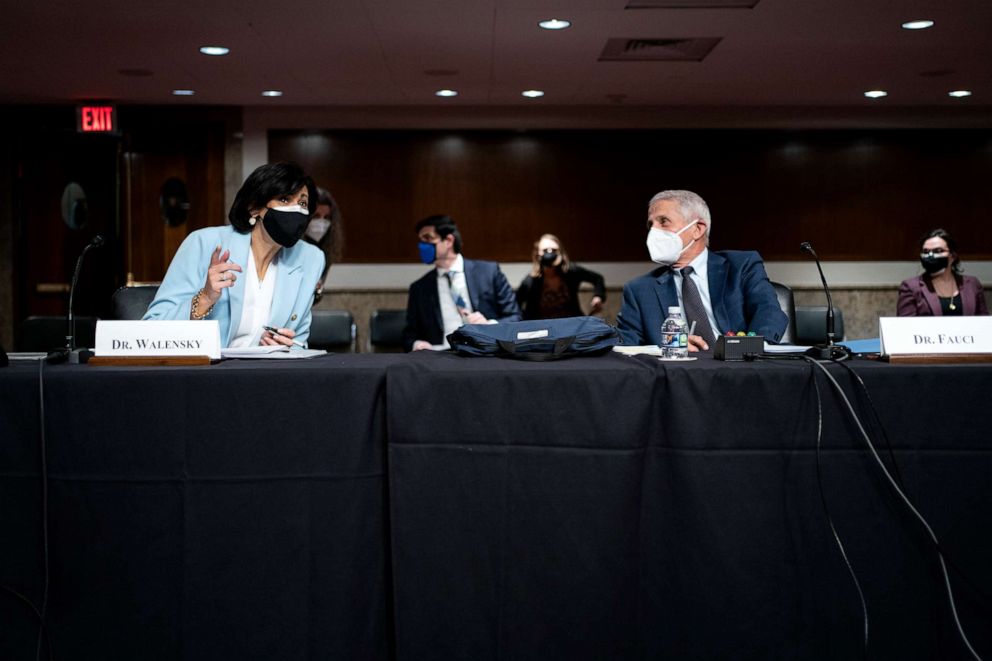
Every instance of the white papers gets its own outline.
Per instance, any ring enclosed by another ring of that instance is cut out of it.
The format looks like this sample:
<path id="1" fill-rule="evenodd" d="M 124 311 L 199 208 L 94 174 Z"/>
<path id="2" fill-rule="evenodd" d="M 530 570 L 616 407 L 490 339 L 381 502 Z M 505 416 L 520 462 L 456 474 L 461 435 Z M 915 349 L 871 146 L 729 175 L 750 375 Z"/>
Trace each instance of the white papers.
<path id="1" fill-rule="evenodd" d="M 763 352 L 771 354 L 794 353 L 800 353 L 804 352 L 810 348 L 809 346 L 804 346 L 784 344 L 771 344 L 765 341 Z"/>
<path id="2" fill-rule="evenodd" d="M 635 346 L 625 345 L 616 345 L 612 347 L 613 351 L 626 355 L 645 355 L 662 356 L 662 349 L 657 345 L 645 345 Z"/>
<path id="3" fill-rule="evenodd" d="M 257 359 L 302 359 L 325 355 L 327 351 L 312 349 L 291 349 L 286 345 L 272 346 L 259 345 L 259 346 L 225 348 L 221 350 L 222 358 Z"/>

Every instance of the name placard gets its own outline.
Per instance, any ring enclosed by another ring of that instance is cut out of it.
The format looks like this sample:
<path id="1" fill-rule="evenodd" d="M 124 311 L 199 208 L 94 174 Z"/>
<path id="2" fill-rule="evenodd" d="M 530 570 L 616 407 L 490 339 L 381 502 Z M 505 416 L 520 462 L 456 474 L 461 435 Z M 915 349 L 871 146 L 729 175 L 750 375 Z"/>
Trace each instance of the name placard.
<path id="1" fill-rule="evenodd" d="M 221 357 L 219 327 L 217 320 L 194 321 L 190 320 L 164 321 L 160 320 L 132 321 L 101 320 L 97 322 L 94 354 L 101 357 L 110 356 L 207 356 L 218 361 Z"/>
<path id="2" fill-rule="evenodd" d="M 916 354 L 992 354 L 992 316 L 942 317 L 883 317 L 878 319 L 882 354 L 893 355 Z"/>

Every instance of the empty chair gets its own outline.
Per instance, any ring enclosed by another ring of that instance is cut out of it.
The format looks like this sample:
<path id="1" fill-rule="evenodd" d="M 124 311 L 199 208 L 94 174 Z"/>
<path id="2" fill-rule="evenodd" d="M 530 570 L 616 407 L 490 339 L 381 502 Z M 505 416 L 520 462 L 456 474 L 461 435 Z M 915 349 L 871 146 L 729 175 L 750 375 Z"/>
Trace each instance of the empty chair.
<path id="1" fill-rule="evenodd" d="M 795 311 L 795 343 L 799 345 L 811 345 L 825 343 L 827 338 L 826 325 L 826 306 L 796 306 Z M 844 339 L 845 334 L 842 310 L 834 306 L 834 318 L 835 342 Z"/>
<path id="2" fill-rule="evenodd" d="M 159 288 L 159 284 L 142 284 L 138 285 L 125 285 L 116 290 L 112 297 L 112 318 L 116 320 L 140 320 L 144 315 L 148 307 L 153 300 Z"/>
<path id="3" fill-rule="evenodd" d="M 356 325 L 350 312 L 346 310 L 329 310 L 313 309 L 308 346 L 312 349 L 321 349 L 336 352 L 354 352 L 356 348 Z"/>
<path id="4" fill-rule="evenodd" d="M 775 291 L 779 305 L 788 318 L 788 323 L 784 333 L 780 341 L 783 344 L 794 344 L 796 335 L 795 326 L 795 311 L 794 296 L 791 288 L 783 284 L 772 281 L 771 283 Z"/>
<path id="5" fill-rule="evenodd" d="M 17 343 L 18 351 L 31 352 L 45 352 L 65 347 L 66 342 L 67 322 L 65 316 L 30 316 L 21 323 L 20 330 L 20 335 Z M 75 344 L 77 348 L 92 348 L 95 343 L 95 328 L 98 317 L 75 317 Z"/>
<path id="6" fill-rule="evenodd" d="M 403 352 L 403 331 L 406 321 L 406 309 L 378 309 L 373 311 L 370 318 L 369 333 L 369 350 L 373 352 Z"/>

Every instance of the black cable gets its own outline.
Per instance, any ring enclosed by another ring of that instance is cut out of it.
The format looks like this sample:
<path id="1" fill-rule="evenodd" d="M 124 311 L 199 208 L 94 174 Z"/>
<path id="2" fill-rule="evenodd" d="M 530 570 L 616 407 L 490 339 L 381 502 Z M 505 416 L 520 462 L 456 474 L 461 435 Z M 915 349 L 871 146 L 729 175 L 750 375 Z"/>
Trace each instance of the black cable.
<path id="1" fill-rule="evenodd" d="M 810 372 L 810 378 L 816 395 L 817 411 L 816 458 L 816 468 L 817 484 L 822 507 L 832 534 L 857 592 L 860 602 L 863 615 L 864 631 L 864 637 L 862 651 L 862 657 L 868 659 L 869 619 L 867 605 L 863 591 L 832 518 L 823 487 L 821 465 L 821 454 L 823 415 L 821 395 L 815 370 L 811 365 Z M 803 356 L 804 360 L 815 364 L 814 359 Z"/>
<path id="2" fill-rule="evenodd" d="M 43 640 L 48 640 L 46 621 L 50 583 L 49 544 L 48 509 L 47 451 L 46 446 L 44 396 L 44 369 L 45 361 L 39 359 L 40 444 L 42 509 L 43 570 L 44 572 L 43 597 L 39 615 L 40 622 L 36 653 L 36 661 L 40 661 Z M 48 641 L 49 658 L 52 659 L 52 647 L 50 641 Z"/>
<path id="3" fill-rule="evenodd" d="M 904 483 L 893 451 L 891 443 L 883 425 L 880 416 L 869 391 L 861 376 L 846 362 L 837 362 L 843 367 L 853 376 L 860 385 L 871 410 L 877 427 L 880 433 L 893 468 L 894 476 L 898 484 L 901 488 L 905 489 Z"/>
<path id="4" fill-rule="evenodd" d="M 965 633 L 959 617 L 946 565 L 945 559 L 940 547 L 939 541 L 930 525 L 897 483 L 876 450 L 860 419 L 843 389 L 826 368 L 817 361 L 809 359 L 810 364 L 821 370 L 830 382 L 843 401 L 851 417 L 856 424 L 872 456 L 887 480 L 891 488 L 924 528 L 935 546 L 953 619 L 960 637 L 970 653 L 976 660 L 981 661 L 981 657 L 975 651 Z"/>
<path id="5" fill-rule="evenodd" d="M 40 609 L 27 597 L 11 587 L 6 585 L 0 586 L 4 590 L 20 600 L 30 608 L 39 621 L 39 634 L 36 649 L 36 661 L 40 661 L 41 655 L 42 640 L 47 645 L 49 661 L 54 658 L 53 646 L 45 626 L 49 589 L 48 513 L 47 500 L 47 465 L 45 432 L 43 370 L 45 361 L 39 359 L 40 442 L 40 471 L 42 495 L 42 526 L 43 548 L 44 581 L 43 588 L 43 603 Z"/>
<path id="6" fill-rule="evenodd" d="M 895 480 L 904 491 L 906 490 L 893 449 L 883 423 L 867 387 L 859 373 L 846 362 L 838 363 L 847 370 L 855 379 L 859 383 L 874 416 L 875 422 L 884 443 L 892 465 Z M 992 601 L 992 596 L 983 589 L 975 579 L 968 574 L 958 565 L 954 562 L 945 549 L 938 544 L 936 548 L 944 557 L 948 565 L 963 581 L 972 591 L 983 599 L 986 606 Z"/>

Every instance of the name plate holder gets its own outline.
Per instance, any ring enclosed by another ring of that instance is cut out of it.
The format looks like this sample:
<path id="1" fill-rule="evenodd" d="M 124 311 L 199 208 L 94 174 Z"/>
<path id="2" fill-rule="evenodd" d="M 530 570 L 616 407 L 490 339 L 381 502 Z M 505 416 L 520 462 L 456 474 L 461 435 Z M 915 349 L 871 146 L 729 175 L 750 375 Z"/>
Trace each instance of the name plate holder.
<path id="1" fill-rule="evenodd" d="M 992 362 L 992 317 L 988 316 L 956 317 L 879 317 L 879 330 L 882 358 L 894 363 L 973 363 Z"/>
<path id="2" fill-rule="evenodd" d="M 144 321 L 109 321 L 101 320 L 97 322 L 94 355 L 87 364 L 121 366 L 204 365 L 221 359 L 219 326 L 216 320 L 195 321 L 191 320 L 165 321 L 156 320 Z"/>

